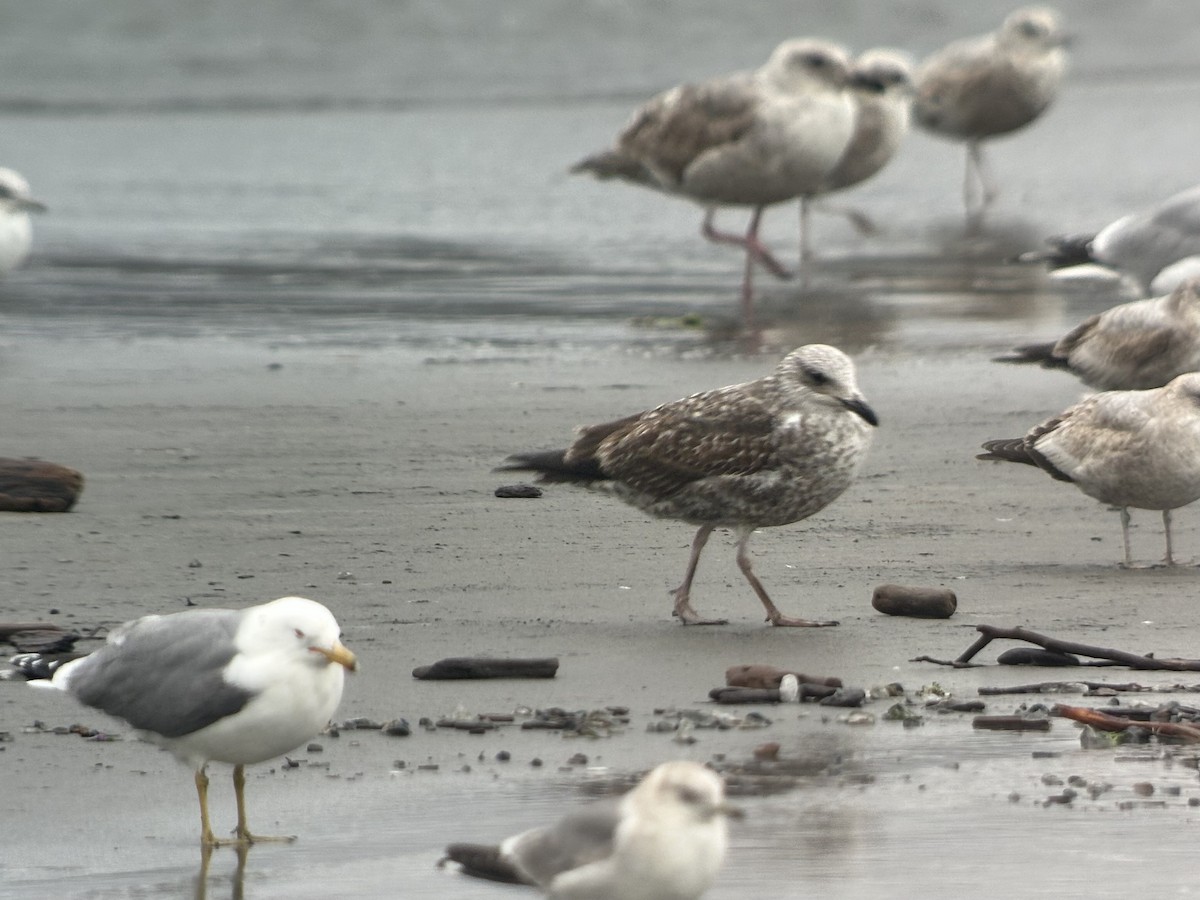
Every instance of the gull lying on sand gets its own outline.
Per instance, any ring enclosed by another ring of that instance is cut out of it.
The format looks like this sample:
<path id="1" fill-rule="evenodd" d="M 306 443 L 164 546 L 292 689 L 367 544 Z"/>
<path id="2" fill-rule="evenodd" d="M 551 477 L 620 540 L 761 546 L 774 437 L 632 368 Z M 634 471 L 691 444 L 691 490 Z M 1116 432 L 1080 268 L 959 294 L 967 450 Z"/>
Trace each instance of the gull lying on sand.
<path id="1" fill-rule="evenodd" d="M 1070 482 L 1090 497 L 1120 509 L 1125 567 L 1133 567 L 1129 541 L 1129 508 L 1161 510 L 1166 542 L 1165 565 L 1174 565 L 1171 531 L 1171 511 L 1200 499 L 1200 372 L 1180 375 L 1164 387 L 1141 391 L 1111 391 L 1095 394 L 1030 430 L 1023 438 L 987 441 L 978 459 L 1018 462 L 1038 466 L 1055 479 Z"/>
<path id="2" fill-rule="evenodd" d="M 506 838 L 500 845 L 454 844 L 447 847 L 445 860 L 459 863 L 467 874 L 488 879 L 534 885 L 556 900 L 696 900 L 708 890 L 720 870 L 727 848 L 727 817 L 740 817 L 740 811 L 725 802 L 723 781 L 715 772 L 696 762 L 674 760 L 655 767 L 635 788 L 618 800 L 594 802 L 554 823 Z"/>
<path id="3" fill-rule="evenodd" d="M 1022 253 L 1019 262 L 1046 262 L 1057 278 L 1093 278 L 1128 281 L 1138 296 L 1167 294 L 1187 278 L 1200 276 L 1200 185 L 1180 192 L 1155 205 L 1119 218 L 1096 233 L 1056 237 L 1048 239 L 1049 249 Z"/>
<path id="4" fill-rule="evenodd" d="M 29 212 L 44 212 L 46 207 L 31 196 L 29 184 L 19 173 L 7 168 L 0 168 L 0 276 L 21 264 L 29 254 L 32 237 L 32 231 Z"/>
<path id="5" fill-rule="evenodd" d="M 106 644 L 88 656 L 60 665 L 49 682 L 29 682 L 65 690 L 82 703 L 122 719 L 195 769 L 203 845 L 248 844 L 269 838 L 252 834 L 247 826 L 244 799 L 244 766 L 280 756 L 303 744 L 326 726 L 342 695 L 344 670 L 356 670 L 356 657 L 339 642 L 340 627 L 325 606 L 301 597 L 288 597 L 244 609 L 204 609 L 137 619 L 114 629 Z M 208 814 L 206 765 L 211 761 L 232 763 L 238 818 L 235 840 L 219 840 L 213 835 Z"/>
<path id="6" fill-rule="evenodd" d="M 850 62 L 843 49 L 827 41 L 795 38 L 779 45 L 761 69 L 674 88 L 649 100 L 635 114 L 612 148 L 573 165 L 571 172 L 588 172 L 602 179 L 616 178 L 694 200 L 706 209 L 701 233 L 711 241 L 740 245 L 746 253 L 742 292 L 744 318 L 751 319 L 753 267 L 756 261 L 782 277 L 788 275 L 757 237 L 761 216 L 766 206 L 817 194 L 824 179 L 838 163 L 854 132 L 855 106 L 846 88 Z M 712 223 L 717 206 L 751 206 L 751 218 L 745 237 L 716 231 Z"/>
<path id="7" fill-rule="evenodd" d="M 919 125 L 935 134 L 966 143 L 967 161 L 964 183 L 964 201 L 970 226 L 977 226 L 998 192 L 983 155 L 983 141 L 1023 128 L 1038 118 L 1056 98 L 1067 66 L 1066 41 L 1059 13 L 1047 7 L 1023 7 L 1010 14 L 995 33 L 955 41 L 928 57 L 918 68 L 916 76 L 917 96 L 913 115 Z"/>
<path id="8" fill-rule="evenodd" d="M 1100 390 L 1141 390 L 1163 386 L 1180 374 L 1200 370 L 1200 278 L 1185 282 L 1165 296 L 1125 303 L 1088 318 L 1057 341 L 1016 347 L 1011 355 L 997 357 L 995 361 L 1013 363 L 1038 363 L 1047 368 L 1059 368 L 1069 371 L 1090 387 Z"/>
<path id="9" fill-rule="evenodd" d="M 789 353 L 771 374 L 754 381 L 700 393 L 608 423 L 581 428 L 575 441 L 566 449 L 512 455 L 504 468 L 539 471 L 549 479 L 597 483 L 609 487 L 620 499 L 654 516 L 675 519 L 699 526 L 682 584 L 674 592 L 674 613 L 685 624 L 725 624 L 725 620 L 703 620 L 690 604 L 690 590 L 701 552 L 714 529 L 727 526 L 737 533 L 737 564 L 767 611 L 767 620 L 778 626 L 837 625 L 784 616 L 775 606 L 753 571 L 746 547 L 755 529 L 789 524 L 811 516 L 839 497 L 852 483 L 878 421 L 856 384 L 854 364 L 843 352 L 829 345 L 806 345 Z"/>

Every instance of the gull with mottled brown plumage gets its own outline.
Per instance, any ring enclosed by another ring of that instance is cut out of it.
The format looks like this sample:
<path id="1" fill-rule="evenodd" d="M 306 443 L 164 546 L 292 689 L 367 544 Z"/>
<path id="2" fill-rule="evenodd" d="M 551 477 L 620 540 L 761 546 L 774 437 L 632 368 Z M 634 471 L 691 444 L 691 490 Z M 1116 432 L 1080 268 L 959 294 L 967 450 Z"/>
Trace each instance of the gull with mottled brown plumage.
<path id="1" fill-rule="evenodd" d="M 1139 391 L 1110 391 L 1094 394 L 1030 430 L 1023 438 L 987 441 L 978 459 L 1017 462 L 1040 467 L 1054 479 L 1072 483 L 1088 496 L 1120 509 L 1125 567 L 1133 567 L 1129 536 L 1130 508 L 1162 511 L 1166 548 L 1163 564 L 1174 565 L 1171 529 L 1171 511 L 1200 499 L 1200 372 L 1180 375 L 1164 387 Z"/>
<path id="2" fill-rule="evenodd" d="M 690 604 L 690 592 L 701 552 L 715 528 L 732 528 L 737 536 L 736 563 L 766 609 L 767 620 L 777 626 L 837 625 L 782 615 L 753 571 L 746 547 L 755 529 L 790 524 L 811 516 L 838 498 L 852 483 L 879 421 L 858 388 L 853 361 L 836 347 L 812 343 L 786 355 L 772 373 L 757 380 L 700 393 L 610 422 L 581 428 L 574 442 L 564 450 L 523 453 L 509 457 L 504 468 L 542 472 L 546 479 L 591 483 L 608 488 L 621 500 L 653 516 L 678 520 L 698 526 L 683 582 L 674 591 L 674 614 L 685 624 L 726 624 L 726 619 L 703 619 Z"/>
<path id="3" fill-rule="evenodd" d="M 964 183 L 964 198 L 969 224 L 977 225 L 997 195 L 997 186 L 987 167 L 982 148 L 983 141 L 1021 129 L 1037 119 L 1055 101 L 1067 67 L 1066 38 L 1059 13 L 1048 7 L 1024 7 L 1011 13 L 994 33 L 955 41 L 928 57 L 917 69 L 914 118 L 919 125 L 937 135 L 966 143 L 967 161 Z"/>
<path id="4" fill-rule="evenodd" d="M 1163 386 L 1179 375 L 1200 370 L 1200 279 L 1191 279 L 1164 296 L 1120 304 L 1088 318 L 1056 341 L 1019 346 L 1009 355 L 998 357 L 994 361 L 1010 363 L 1038 363 L 1044 367 L 1069 371 L 1090 387 L 1099 390 L 1141 390 Z"/>
<path id="5" fill-rule="evenodd" d="M 738 245 L 746 254 L 742 290 L 743 315 L 748 321 L 752 316 L 752 272 L 757 262 L 783 278 L 788 274 L 757 237 L 762 213 L 767 206 L 817 194 L 824 179 L 837 165 L 854 132 L 855 106 L 846 89 L 850 62 L 844 50 L 827 40 L 793 39 L 781 43 L 759 70 L 676 87 L 656 96 L 638 109 L 612 148 L 582 160 L 570 169 L 605 179 L 615 178 L 693 200 L 706 209 L 701 232 L 710 241 Z M 741 205 L 753 209 L 745 236 L 717 231 L 713 223 L 716 208 Z"/>

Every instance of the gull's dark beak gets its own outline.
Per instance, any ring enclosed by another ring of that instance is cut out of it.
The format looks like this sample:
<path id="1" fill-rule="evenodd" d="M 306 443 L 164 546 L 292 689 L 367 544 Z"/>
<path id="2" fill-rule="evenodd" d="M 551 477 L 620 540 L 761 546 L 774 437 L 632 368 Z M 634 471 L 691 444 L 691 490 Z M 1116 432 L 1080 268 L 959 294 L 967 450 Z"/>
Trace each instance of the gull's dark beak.
<path id="1" fill-rule="evenodd" d="M 844 406 L 858 415 L 872 426 L 878 426 L 879 422 L 878 418 L 874 411 L 864 400 L 858 398 L 850 400 L 841 400 Z"/>

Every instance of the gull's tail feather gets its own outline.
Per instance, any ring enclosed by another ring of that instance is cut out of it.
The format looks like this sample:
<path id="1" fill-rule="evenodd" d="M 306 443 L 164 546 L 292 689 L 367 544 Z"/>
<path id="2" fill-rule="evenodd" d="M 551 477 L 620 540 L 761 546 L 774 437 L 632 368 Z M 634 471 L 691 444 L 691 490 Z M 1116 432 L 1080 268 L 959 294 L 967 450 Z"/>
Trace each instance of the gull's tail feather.
<path id="1" fill-rule="evenodd" d="M 1057 236 L 1047 239 L 1048 248 L 1024 252 L 1015 257 L 1010 261 L 1021 263 L 1046 263 L 1051 270 L 1093 262 L 1092 243 L 1096 235 L 1092 233 Z"/>
<path id="2" fill-rule="evenodd" d="M 548 451 L 539 451 L 515 454 L 507 458 L 497 470 L 504 471 L 533 471 L 541 474 L 541 480 L 551 482 L 583 482 L 607 479 L 595 458 L 590 456 L 579 459 L 568 460 L 564 449 Z"/>
<path id="3" fill-rule="evenodd" d="M 1046 368 L 1068 368 L 1068 361 L 1054 352 L 1056 341 L 1046 343 L 1032 344 L 1015 347 L 1009 354 L 992 358 L 993 362 L 1017 364 L 1039 364 Z"/>
<path id="4" fill-rule="evenodd" d="M 445 856 L 439 861 L 438 866 L 442 867 L 449 862 L 457 863 L 464 874 L 478 878 L 512 884 L 529 884 L 513 865 L 501 856 L 499 845 L 463 843 L 452 843 L 446 847 Z"/>

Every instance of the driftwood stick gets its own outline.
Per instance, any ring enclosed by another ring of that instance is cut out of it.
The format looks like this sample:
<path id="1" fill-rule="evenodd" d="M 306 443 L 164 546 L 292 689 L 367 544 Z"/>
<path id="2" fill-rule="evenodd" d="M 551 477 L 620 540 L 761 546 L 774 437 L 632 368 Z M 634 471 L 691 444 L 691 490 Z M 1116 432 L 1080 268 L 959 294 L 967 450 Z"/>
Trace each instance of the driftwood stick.
<path id="1" fill-rule="evenodd" d="M 1152 689 L 1137 683 L 1113 683 L 1089 681 L 1081 679 L 1068 681 L 1051 681 L 1013 686 L 979 687 L 977 692 L 982 696 L 1012 694 L 1070 692 L 1081 686 L 1089 691 L 1106 690 L 1117 692 L 1146 692 Z"/>
<path id="2" fill-rule="evenodd" d="M 557 658 L 535 658 L 521 659 L 478 657 L 457 657 L 439 660 L 432 664 L 415 668 L 412 672 L 414 678 L 428 680 L 484 679 L 493 678 L 555 678 L 559 663 Z"/>
<path id="3" fill-rule="evenodd" d="M 1055 652 L 1088 656 L 1108 660 L 1137 669 L 1155 669 L 1181 671 L 1200 671 L 1200 660 L 1188 659 L 1160 659 L 1148 656 L 1051 638 L 1020 627 L 1006 628 L 988 625 L 978 625 L 977 630 L 988 639 L 1005 638 L 1033 643 Z M 980 645 L 978 641 L 966 653 L 973 654 Z"/>
<path id="4" fill-rule="evenodd" d="M 1053 706 L 1051 712 L 1055 715 L 1071 719 L 1105 731 L 1121 731 L 1134 726 L 1148 730 L 1157 734 L 1172 736 L 1190 742 L 1200 742 L 1200 728 L 1173 722 L 1139 721 L 1112 715 L 1092 708 L 1061 705 Z"/>

